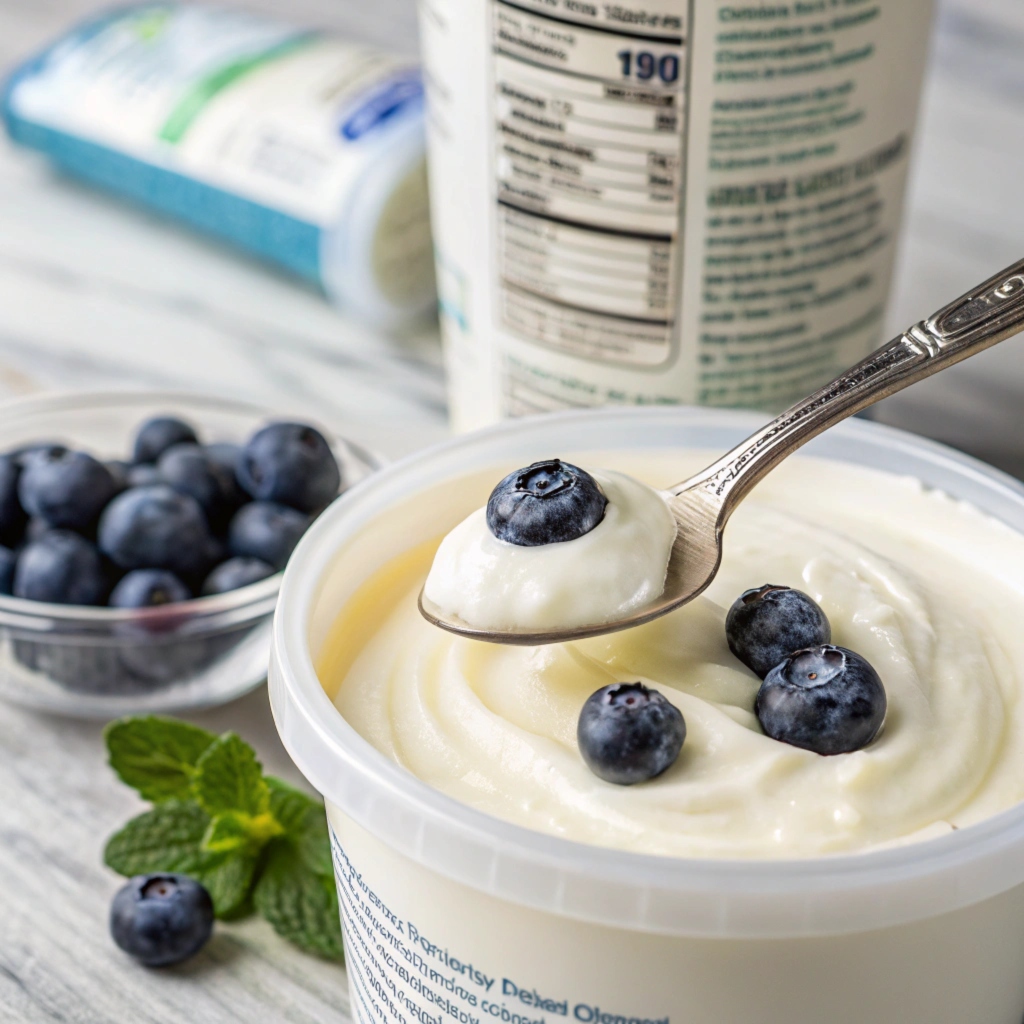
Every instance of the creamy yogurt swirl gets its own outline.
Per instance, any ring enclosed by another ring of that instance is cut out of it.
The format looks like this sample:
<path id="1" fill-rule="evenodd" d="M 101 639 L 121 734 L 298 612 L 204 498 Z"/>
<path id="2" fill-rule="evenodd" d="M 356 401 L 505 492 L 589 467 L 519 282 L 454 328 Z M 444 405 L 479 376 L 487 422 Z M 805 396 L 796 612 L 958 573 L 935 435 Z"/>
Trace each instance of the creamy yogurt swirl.
<path id="1" fill-rule="evenodd" d="M 620 472 L 592 471 L 608 502 L 602 520 L 591 530 L 574 540 L 532 547 L 520 546 L 496 538 L 487 527 L 485 507 L 475 511 L 443 538 L 424 586 L 425 595 L 448 614 L 455 614 L 471 626 L 490 629 L 557 628 L 607 622 L 622 617 L 656 599 L 662 593 L 676 528 L 662 493 Z"/>
<path id="2" fill-rule="evenodd" d="M 416 595 L 428 564 L 412 587 L 383 610 L 381 625 L 355 657 L 339 686 L 335 702 L 348 721 L 376 748 L 437 789 L 497 817 L 577 841 L 661 855 L 707 857 L 790 857 L 859 850 L 921 838 L 980 820 L 1024 799 L 1024 537 L 968 506 L 910 480 L 847 465 L 796 457 L 772 474 L 734 516 L 727 533 L 723 567 L 704 598 L 636 629 L 579 642 L 537 647 L 506 647 L 465 640 L 429 626 L 416 611 Z M 765 737 L 752 708 L 760 681 L 730 654 L 724 636 L 725 610 L 741 591 L 767 582 L 798 586 L 821 604 L 832 622 L 833 641 L 867 656 L 884 680 L 890 706 L 883 732 L 870 746 L 854 753 L 826 758 Z M 688 736 L 680 758 L 664 775 L 636 787 L 619 787 L 603 782 L 586 769 L 574 735 L 579 710 L 590 693 L 609 682 L 640 680 L 664 693 L 685 715 Z M 676 457 L 641 474 L 654 482 L 672 478 Z"/>

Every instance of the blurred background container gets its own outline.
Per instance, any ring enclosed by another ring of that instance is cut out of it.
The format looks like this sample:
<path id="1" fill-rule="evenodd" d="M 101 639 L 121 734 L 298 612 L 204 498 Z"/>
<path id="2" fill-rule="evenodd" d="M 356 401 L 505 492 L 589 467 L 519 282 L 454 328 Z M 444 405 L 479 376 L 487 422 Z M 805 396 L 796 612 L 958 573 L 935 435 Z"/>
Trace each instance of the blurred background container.
<path id="1" fill-rule="evenodd" d="M 331 309 L 316 289 L 153 215 L 69 180 L 0 139 L 0 397 L 44 389 L 124 384 L 212 390 L 321 415 L 366 444 L 393 455 L 414 449 L 446 433 L 445 401 L 436 327 L 430 318 L 386 333 Z M 887 334 L 894 333 L 1024 252 L 1024 208 L 1017 195 L 1024 152 L 1024 7 L 1016 0 L 940 0 Z M 1024 394 L 1024 347 L 1013 341 L 888 401 L 877 413 L 880 419 L 945 440 L 1015 471 L 1024 473 L 1024 442 L 1017 429 L 1017 407 Z M 405 55 L 416 53 L 416 14 L 412 0 L 379 0 L 373 4 L 294 0 L 285 12 L 290 22 L 328 29 Z M 0 6 L 0 64 L 8 68 L 102 5 L 94 0 L 8 0 Z M 231 5 L 280 16 L 280 4 L 256 1 Z"/>

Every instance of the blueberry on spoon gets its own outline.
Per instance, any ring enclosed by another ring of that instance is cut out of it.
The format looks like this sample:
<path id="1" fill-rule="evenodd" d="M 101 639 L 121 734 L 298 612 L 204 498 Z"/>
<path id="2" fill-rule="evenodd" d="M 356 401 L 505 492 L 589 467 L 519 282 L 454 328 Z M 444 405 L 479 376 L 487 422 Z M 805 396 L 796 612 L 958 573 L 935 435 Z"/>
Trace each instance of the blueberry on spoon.
<path id="1" fill-rule="evenodd" d="M 636 682 L 613 684 L 599 689 L 585 702 L 578 721 L 577 736 L 580 752 L 591 771 L 605 781 L 621 785 L 630 785 L 648 780 L 662 773 L 676 761 L 686 736 L 685 721 L 680 711 L 657 691 Z"/>
<path id="2" fill-rule="evenodd" d="M 783 586 L 768 584 L 746 591 L 731 606 L 726 619 L 726 635 L 729 648 L 736 657 L 763 679 L 777 665 L 795 651 L 831 642 L 831 628 L 825 613 L 815 601 L 803 592 Z"/>
<path id="3" fill-rule="evenodd" d="M 842 647 L 824 644 L 793 653 L 768 673 L 756 697 L 755 709 L 765 733 L 774 739 L 824 755 L 832 755 L 860 750 L 875 738 L 885 717 L 887 703 L 884 687 L 876 671 L 863 657 Z"/>
<path id="4" fill-rule="evenodd" d="M 604 518 L 607 499 L 592 476 L 576 466 L 554 459 L 533 464 L 508 475 L 492 491 L 486 507 L 487 526 L 496 538 L 518 546 L 537 546 L 574 540 L 592 531 Z"/>

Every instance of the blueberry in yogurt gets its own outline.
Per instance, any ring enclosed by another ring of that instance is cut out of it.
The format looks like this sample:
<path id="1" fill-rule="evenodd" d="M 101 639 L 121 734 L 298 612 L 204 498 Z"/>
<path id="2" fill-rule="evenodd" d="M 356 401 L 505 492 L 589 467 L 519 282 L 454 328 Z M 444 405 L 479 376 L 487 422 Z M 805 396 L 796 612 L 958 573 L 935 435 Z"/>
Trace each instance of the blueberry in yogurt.
<path id="1" fill-rule="evenodd" d="M 832 755 L 859 750 L 871 742 L 878 733 L 886 713 L 886 693 L 877 672 L 863 657 L 842 647 L 824 644 L 795 652 L 768 673 L 757 695 L 755 709 L 765 733 L 774 739 L 824 755 Z"/>
<path id="2" fill-rule="evenodd" d="M 492 491 L 486 507 L 487 527 L 496 538 L 518 546 L 537 546 L 574 540 L 592 531 L 604 518 L 607 500 L 594 478 L 584 470 L 557 459 L 532 464 L 508 475 Z"/>
<path id="3" fill-rule="evenodd" d="M 14 596 L 31 600 L 74 605 L 99 605 L 105 603 L 110 587 L 109 573 L 99 552 L 93 544 L 74 532 L 60 529 L 46 531 L 38 540 L 30 542 L 20 551 L 14 571 L 13 588 Z"/>
<path id="4" fill-rule="evenodd" d="M 153 568 L 167 569 L 183 578 L 203 576 L 215 559 L 214 545 L 203 510 L 195 499 L 166 485 L 130 488 L 118 496 L 107 506 L 100 519 L 98 533 L 100 549 L 121 569 Z"/>
<path id="5" fill-rule="evenodd" d="M 341 478 L 337 462 L 325 438 L 310 425 L 280 422 L 270 424 L 256 432 L 245 447 L 237 463 L 237 478 L 244 490 L 257 500 L 283 504 L 308 514 L 319 512 L 338 494 Z"/>
<path id="6" fill-rule="evenodd" d="M 177 443 L 197 443 L 198 439 L 194 430 L 187 422 L 172 416 L 157 416 L 149 419 L 142 424 L 136 434 L 133 450 L 133 462 L 138 463 L 155 463 L 164 452 Z"/>
<path id="7" fill-rule="evenodd" d="M 309 525 L 310 518 L 290 507 L 269 501 L 256 501 L 242 507 L 231 520 L 228 533 L 228 542 L 231 554 L 260 560 L 272 566 L 275 571 L 283 568 L 295 546 Z"/>
<path id="8" fill-rule="evenodd" d="M 784 586 L 767 584 L 761 587 L 746 591 L 732 605 L 726 618 L 726 635 L 729 648 L 736 657 L 763 679 L 777 665 L 793 652 L 801 649 L 830 643 L 831 628 L 825 613 L 815 601 L 803 592 Z"/>
<path id="9" fill-rule="evenodd" d="M 21 474 L 18 486 L 18 495 L 22 506 L 29 515 L 43 519 L 51 526 L 76 530 L 82 532 L 90 530 L 103 509 L 119 489 L 111 472 L 104 464 L 85 452 L 53 447 L 38 453 L 27 462 Z"/>
<path id="10" fill-rule="evenodd" d="M 209 892 L 198 882 L 187 876 L 174 873 L 135 876 L 116 894 L 111 907 L 110 930 L 115 943 L 125 952 L 148 966 L 164 966 L 181 962 L 199 951 L 211 937 L 214 921 L 214 908 Z"/>
<path id="11" fill-rule="evenodd" d="M 659 692 L 636 682 L 614 684 L 598 689 L 585 703 L 578 719 L 577 738 L 582 757 L 593 773 L 605 781 L 621 785 L 630 785 L 651 779 L 667 770 L 677 759 L 686 736 L 685 721 L 680 711 Z"/>

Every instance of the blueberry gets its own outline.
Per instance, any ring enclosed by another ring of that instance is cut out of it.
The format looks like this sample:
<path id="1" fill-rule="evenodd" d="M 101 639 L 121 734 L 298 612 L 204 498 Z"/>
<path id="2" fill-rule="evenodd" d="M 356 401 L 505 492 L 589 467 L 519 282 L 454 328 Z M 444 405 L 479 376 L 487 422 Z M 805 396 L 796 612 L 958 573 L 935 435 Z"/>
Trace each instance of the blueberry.
<path id="1" fill-rule="evenodd" d="M 128 471 L 128 486 L 133 487 L 149 486 L 165 482 L 159 470 L 155 465 L 147 463 L 139 463 L 131 466 Z"/>
<path id="2" fill-rule="evenodd" d="M 320 433 L 310 426 L 298 423 L 272 423 L 255 433 L 245 447 L 237 466 L 239 484 L 255 499 L 280 503 L 311 514 L 319 511 L 337 496 L 341 481 L 340 470 L 328 443 Z"/>
<path id="3" fill-rule="evenodd" d="M 96 547 L 76 533 L 60 529 L 53 529 L 26 545 L 19 554 L 15 568 L 13 590 L 15 596 L 31 600 L 74 605 L 104 605 L 110 587 L 109 575 Z"/>
<path id="4" fill-rule="evenodd" d="M 235 590 L 268 577 L 276 571 L 273 566 L 257 558 L 236 556 L 218 565 L 210 574 L 202 585 L 202 594 L 206 596 L 223 593 Z"/>
<path id="5" fill-rule="evenodd" d="M 487 526 L 496 538 L 518 546 L 535 546 L 574 540 L 593 530 L 603 519 L 608 501 L 592 476 L 577 467 L 556 459 L 536 463 L 508 475 L 492 491 L 486 507 Z"/>
<path id="6" fill-rule="evenodd" d="M 621 785 L 629 785 L 648 780 L 662 773 L 676 761 L 686 736 L 685 721 L 680 711 L 657 691 L 637 682 L 612 684 L 597 690 L 585 703 L 578 719 L 577 736 L 580 752 L 591 771 L 605 781 Z"/>
<path id="7" fill-rule="evenodd" d="M 214 544 L 202 509 L 192 496 L 181 494 L 165 484 L 130 489 L 117 496 L 105 509 L 100 519 L 98 533 L 100 549 L 121 569 L 156 568 L 167 569 L 185 579 L 204 576 L 215 559 Z"/>
<path id="8" fill-rule="evenodd" d="M 850 650 L 824 643 L 793 653 L 768 673 L 757 695 L 755 709 L 765 733 L 774 739 L 825 755 L 839 754 L 861 749 L 874 739 L 885 717 L 887 703 L 884 687 L 877 673 L 865 659 Z"/>
<path id="9" fill-rule="evenodd" d="M 31 518 L 26 524 L 23 537 L 24 543 L 28 544 L 42 538 L 44 534 L 50 532 L 53 528 L 44 520 L 40 518 Z"/>
<path id="10" fill-rule="evenodd" d="M 0 540 L 10 544 L 16 544 L 20 539 L 27 518 L 18 498 L 18 486 L 21 470 L 20 465 L 12 455 L 0 455 Z"/>
<path id="11" fill-rule="evenodd" d="M 226 442 L 215 442 L 204 446 L 209 457 L 218 464 L 229 470 L 233 474 L 235 473 L 244 450 L 242 446 L 234 443 Z"/>
<path id="12" fill-rule="evenodd" d="M 118 490 L 115 480 L 107 467 L 87 453 L 57 448 L 51 448 L 32 457 L 27 463 L 21 474 L 18 486 L 18 493 L 22 506 L 29 515 L 39 517 L 55 527 L 86 531 L 93 526 L 100 513 Z"/>
<path id="13" fill-rule="evenodd" d="M 209 939 L 213 929 L 214 909 L 210 895 L 202 885 L 185 875 L 168 873 L 135 876 L 114 896 L 110 916 L 110 930 L 115 943 L 125 952 L 148 966 L 164 966 L 180 962 L 197 953 Z"/>
<path id="14" fill-rule="evenodd" d="M 13 593 L 13 589 L 14 571 L 17 557 L 14 551 L 9 548 L 0 546 L 0 594 L 4 594 L 9 595 Z"/>
<path id="15" fill-rule="evenodd" d="M 726 635 L 729 648 L 736 657 L 763 679 L 777 665 L 793 652 L 804 648 L 830 643 L 832 630 L 825 613 L 816 602 L 803 592 L 783 586 L 766 584 L 762 587 L 746 591 L 732 605 L 726 619 Z"/>
<path id="16" fill-rule="evenodd" d="M 133 462 L 138 463 L 151 463 L 156 461 L 165 450 L 178 443 L 198 443 L 197 435 L 190 425 L 175 417 L 163 416 L 152 418 L 144 422 L 137 431 L 133 451 Z"/>
<path id="17" fill-rule="evenodd" d="M 117 494 L 124 490 L 130 485 L 129 476 L 132 469 L 132 465 L 126 461 L 114 459 L 115 460 L 108 460 L 104 463 L 114 480 Z"/>
<path id="18" fill-rule="evenodd" d="M 65 446 L 59 442 L 49 441 L 34 441 L 18 447 L 9 453 L 11 458 L 22 468 L 29 464 L 33 459 L 42 454 L 52 457 L 59 453 L 67 450 Z"/>
<path id="19" fill-rule="evenodd" d="M 167 570 L 155 569 L 136 569 L 127 573 L 114 588 L 109 599 L 109 606 L 119 608 L 140 608 L 153 607 L 190 600 L 192 596 L 191 591 L 177 576 Z"/>
<path id="20" fill-rule="evenodd" d="M 238 491 L 234 473 L 212 459 L 205 448 L 196 444 L 183 443 L 172 446 L 163 453 L 157 463 L 157 470 L 164 481 L 175 489 L 193 497 L 205 511 L 210 527 L 217 531 L 225 527 L 240 503 L 236 500 Z"/>
<path id="21" fill-rule="evenodd" d="M 309 525 L 310 518 L 294 509 L 280 504 L 264 501 L 256 501 L 242 507 L 231 520 L 228 535 L 231 554 L 263 560 L 277 570 L 283 568 L 296 544 Z"/>

